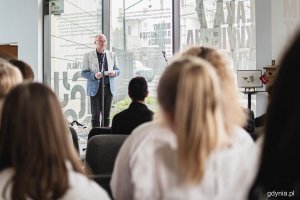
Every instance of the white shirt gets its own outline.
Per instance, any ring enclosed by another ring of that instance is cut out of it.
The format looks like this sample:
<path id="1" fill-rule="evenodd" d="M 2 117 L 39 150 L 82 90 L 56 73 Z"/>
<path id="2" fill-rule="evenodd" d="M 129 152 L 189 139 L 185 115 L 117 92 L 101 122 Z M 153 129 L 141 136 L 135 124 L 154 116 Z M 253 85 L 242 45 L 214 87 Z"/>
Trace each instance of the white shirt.
<path id="1" fill-rule="evenodd" d="M 106 191 L 99 186 L 93 181 L 84 176 L 84 175 L 74 171 L 75 170 L 71 170 L 71 167 L 67 165 L 69 170 L 68 175 L 69 182 L 70 186 L 66 193 L 60 200 L 92 200 L 96 199 L 103 200 L 108 200 L 110 199 Z M 2 197 L 3 191 L 7 183 L 11 178 L 14 173 L 14 169 L 8 168 L 0 172 L 0 195 L 1 193 L 0 199 L 2 199 Z M 5 199 L 9 200 L 11 196 L 11 183 L 8 188 L 5 196 L 6 198 Z"/>
<path id="2" fill-rule="evenodd" d="M 113 196 L 115 200 L 133 200 L 133 191 L 134 191 L 131 172 L 133 168 L 136 164 L 136 155 L 145 145 L 151 138 L 155 138 L 157 137 L 163 140 L 173 140 L 173 134 L 170 135 L 171 131 L 166 127 L 162 126 L 160 122 L 152 121 L 151 122 L 145 123 L 135 129 L 128 137 L 125 141 L 120 150 L 116 159 L 113 172 L 112 177 L 110 184 Z M 244 129 L 237 127 L 232 135 L 232 140 L 233 146 L 239 148 L 243 148 L 249 145 L 253 144 L 253 140 L 249 135 Z M 144 162 L 148 162 L 146 157 Z"/>
<path id="3" fill-rule="evenodd" d="M 119 152 L 115 162 L 111 180 L 110 184 L 112 193 L 115 200 L 133 200 L 133 186 L 131 178 L 131 170 L 133 165 L 135 165 L 136 154 L 143 148 L 145 143 L 157 133 L 163 134 L 169 131 L 167 128 L 162 127 L 160 123 L 153 121 L 143 124 L 135 129 L 133 131 L 127 138 L 123 144 Z"/>
<path id="4" fill-rule="evenodd" d="M 187 186 L 183 185 L 183 178 L 178 167 L 177 154 L 177 144 L 175 134 L 170 132 L 163 132 L 160 134 L 148 139 L 147 142 L 139 152 L 135 155 L 135 165 L 131 166 L 131 178 L 133 183 L 134 193 L 134 199 L 141 200 L 153 200 L 157 199 L 172 200 L 183 200 L 181 199 L 189 200 L 208 199 L 206 200 L 221 199 L 238 199 L 242 193 L 229 193 L 228 188 L 232 191 L 242 188 L 235 188 L 237 181 L 244 181 L 244 187 L 250 186 L 251 179 L 246 172 L 249 168 L 245 167 L 241 162 L 240 157 L 243 148 L 235 148 L 234 144 L 231 148 L 225 148 L 212 152 L 207 161 L 203 179 L 197 185 Z"/>

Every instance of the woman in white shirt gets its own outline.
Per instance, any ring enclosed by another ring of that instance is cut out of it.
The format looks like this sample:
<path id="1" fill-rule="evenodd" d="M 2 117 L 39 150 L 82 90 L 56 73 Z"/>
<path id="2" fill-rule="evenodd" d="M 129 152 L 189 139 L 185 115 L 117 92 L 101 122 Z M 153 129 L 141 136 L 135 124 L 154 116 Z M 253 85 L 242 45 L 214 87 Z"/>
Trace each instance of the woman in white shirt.
<path id="1" fill-rule="evenodd" d="M 109 198 L 105 191 L 92 181 L 85 177 L 81 167 L 80 162 L 69 139 L 69 134 L 59 101 L 53 91 L 49 88 L 39 83 L 30 83 L 17 86 L 8 94 L 4 102 L 0 125 L 0 199 L 9 199 L 16 200 L 27 199 L 40 200 L 61 199 L 65 200 L 78 199 L 100 199 L 107 200 Z"/>
<path id="2" fill-rule="evenodd" d="M 194 46 L 187 49 L 181 54 L 185 55 L 189 55 L 198 57 L 208 61 L 215 70 L 219 78 L 221 83 L 221 87 L 222 99 L 223 109 L 222 107 L 224 118 L 226 131 L 231 138 L 234 146 L 245 147 L 253 143 L 253 141 L 249 134 L 241 127 L 245 127 L 246 117 L 247 119 L 246 110 L 240 105 L 239 101 L 241 100 L 240 96 L 233 74 L 233 72 L 229 65 L 229 61 L 226 56 L 222 54 L 219 50 L 210 47 Z"/>
<path id="3" fill-rule="evenodd" d="M 229 66 L 228 61 L 225 56 L 215 49 L 211 48 L 196 46 L 198 47 L 192 47 L 183 52 L 183 55 L 189 55 L 201 58 L 206 60 L 211 64 L 210 67 L 215 70 L 221 82 L 222 110 L 224 119 L 225 128 L 227 135 L 230 139 L 231 146 L 230 147 L 236 151 L 238 151 L 252 145 L 253 141 L 247 132 L 241 128 L 244 125 L 246 117 L 245 113 L 240 105 L 238 91 L 234 80 L 232 71 Z M 159 122 L 158 123 L 156 117 L 153 122 L 147 123 L 135 129 L 132 133 L 126 140 L 122 146 L 117 157 L 114 168 L 111 183 L 111 187 L 114 198 L 118 200 L 128 199 L 129 200 L 133 199 L 133 190 L 132 171 L 136 163 L 136 156 L 147 143 L 150 138 L 156 137 L 160 138 L 166 135 L 165 132 L 170 132 L 169 128 Z M 174 91 L 166 91 L 170 93 Z"/>
<path id="4" fill-rule="evenodd" d="M 229 148 L 231 144 L 228 135 L 225 130 L 225 125 L 222 112 L 222 103 L 220 87 L 220 83 L 215 71 L 210 64 L 203 60 L 195 57 L 184 56 L 173 61 L 165 71 L 160 80 L 158 87 L 158 100 L 161 110 L 164 126 L 169 130 L 162 133 L 157 132 L 153 133 L 154 137 L 150 138 L 144 145 L 137 154 L 135 163 L 132 170 L 132 177 L 134 188 L 134 199 L 202 199 L 212 199 L 220 197 L 224 192 L 225 185 L 231 182 L 229 178 L 233 171 L 229 162 L 233 158 L 231 149 Z"/>

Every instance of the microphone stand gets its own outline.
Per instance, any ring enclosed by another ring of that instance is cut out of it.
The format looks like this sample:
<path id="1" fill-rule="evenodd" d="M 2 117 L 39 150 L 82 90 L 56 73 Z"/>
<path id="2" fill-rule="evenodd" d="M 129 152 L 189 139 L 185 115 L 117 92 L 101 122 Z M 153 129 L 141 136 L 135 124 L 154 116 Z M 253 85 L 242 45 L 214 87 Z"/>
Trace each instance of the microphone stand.
<path id="1" fill-rule="evenodd" d="M 105 71 L 104 67 L 105 68 L 104 64 L 105 60 L 105 52 L 104 50 L 103 54 L 101 66 L 102 80 L 101 79 L 102 87 L 101 85 L 102 89 L 102 95 L 101 93 L 102 101 L 102 111 L 101 122 L 102 120 L 101 125 L 101 127 L 104 127 L 104 91 L 105 85 L 104 87 L 105 81 L 104 82 L 105 74 L 104 76 L 105 72 Z"/>
<path id="2" fill-rule="evenodd" d="M 167 65 L 168 65 L 168 61 L 166 57 L 166 52 L 164 51 L 162 51 L 163 55 L 164 58 Z"/>

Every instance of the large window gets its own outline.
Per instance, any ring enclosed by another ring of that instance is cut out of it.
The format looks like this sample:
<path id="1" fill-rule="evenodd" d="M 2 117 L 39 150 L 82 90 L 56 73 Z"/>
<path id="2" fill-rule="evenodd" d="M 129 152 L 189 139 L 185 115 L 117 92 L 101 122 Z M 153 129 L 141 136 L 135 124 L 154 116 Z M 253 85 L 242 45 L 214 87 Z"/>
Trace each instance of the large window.
<path id="1" fill-rule="evenodd" d="M 89 99 L 86 95 L 86 81 L 80 77 L 82 58 L 84 53 L 90 51 L 95 48 L 94 43 L 93 44 L 95 35 L 101 32 L 102 22 L 102 0 L 63 0 L 63 10 L 55 14 L 51 14 L 51 63 L 50 69 L 51 73 L 51 78 L 50 82 L 61 102 L 66 118 L 70 121 L 77 120 L 85 124 L 90 123 L 90 103 Z"/>
<path id="2" fill-rule="evenodd" d="M 102 3 L 108 6 L 108 1 L 96 0 L 63 0 L 63 9 L 50 17 L 51 24 L 50 35 L 51 46 L 50 83 L 59 97 L 66 117 L 69 121 L 76 120 L 85 124 L 90 124 L 90 101 L 86 94 L 86 80 L 80 77 L 82 58 L 83 54 L 94 49 L 94 36 L 100 32 L 104 31 L 108 37 L 110 50 L 115 51 L 119 59 L 120 76 L 116 78 L 116 94 L 113 101 L 112 116 L 128 106 L 130 102 L 127 96 L 127 89 L 130 78 L 137 76 L 144 76 L 148 82 L 149 88 L 149 97 L 146 102 L 154 111 L 156 98 L 156 87 L 161 74 L 166 66 L 165 54 L 167 59 L 173 56 L 173 44 L 181 50 L 190 45 L 200 45 L 216 47 L 223 50 L 232 59 L 232 70 L 256 69 L 255 24 L 255 11 L 254 0 L 180 0 L 176 1 L 168 0 L 110 0 L 110 11 L 108 8 L 102 9 Z M 173 14 L 177 15 L 179 13 L 172 13 L 173 3 L 180 8 L 180 24 L 175 25 L 180 27 L 180 32 L 173 33 Z M 102 27 L 102 10 L 106 19 Z M 173 35 L 179 39 L 181 41 L 173 41 Z"/>
<path id="3" fill-rule="evenodd" d="M 155 105 L 156 87 L 160 76 L 166 65 L 162 52 L 166 52 L 166 57 L 172 56 L 172 1 L 170 0 L 115 0 L 111 0 L 112 15 L 111 28 L 111 40 L 112 50 L 116 52 L 118 57 L 121 73 L 120 77 L 118 77 L 117 92 L 117 96 L 113 98 L 116 101 L 120 101 L 123 103 L 116 103 L 112 112 L 118 112 L 122 109 L 127 107 L 128 103 L 128 98 L 126 99 L 129 80 L 133 77 L 138 76 L 143 76 L 148 81 L 150 96 L 146 102 L 153 110 Z M 126 101 L 127 103 L 125 103 L 121 101 Z M 118 105 L 124 105 L 123 107 Z"/>
<path id="4" fill-rule="evenodd" d="M 186 0 L 181 6 L 180 24 L 181 30 L 181 48 L 194 44 L 206 46 L 216 47 L 226 52 L 232 60 L 234 70 L 251 69 L 256 69 L 256 58 L 255 35 L 255 9 L 254 0 L 238 0 L 234 1 L 230 0 Z"/>
<path id="5" fill-rule="evenodd" d="M 180 12 L 180 31 L 181 49 L 183 49 L 190 45 L 201 45 L 211 47 L 215 47 L 220 49 L 227 53 L 232 62 L 232 67 L 234 71 L 241 70 L 256 69 L 256 65 L 255 18 L 255 9 L 254 0 L 187 0 L 181 1 Z M 255 98 L 253 103 L 255 107 Z"/>

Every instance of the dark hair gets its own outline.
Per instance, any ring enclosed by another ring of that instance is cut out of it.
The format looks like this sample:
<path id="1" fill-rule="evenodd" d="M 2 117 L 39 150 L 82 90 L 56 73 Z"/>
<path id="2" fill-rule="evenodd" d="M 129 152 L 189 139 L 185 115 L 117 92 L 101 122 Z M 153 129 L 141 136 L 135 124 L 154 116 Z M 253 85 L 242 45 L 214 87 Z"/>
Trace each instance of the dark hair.
<path id="1" fill-rule="evenodd" d="M 300 49 L 300 31 L 294 41 L 284 55 L 280 67 L 279 66 L 277 77 L 272 86 L 272 100 L 268 106 L 266 118 L 265 137 L 264 143 L 262 151 L 261 161 L 258 173 L 249 194 L 249 199 L 258 199 L 260 195 L 265 198 L 268 191 L 295 191 L 295 195 L 299 195 L 300 179 L 300 158 L 297 154 L 300 150 L 300 135 L 299 131 L 300 117 L 299 118 L 300 108 L 299 104 L 300 100 L 300 95 L 298 91 L 299 81 L 299 74 L 298 70 L 300 63 L 299 57 Z"/>
<path id="2" fill-rule="evenodd" d="M 28 64 L 21 60 L 14 59 L 10 59 L 12 60 L 9 60 L 9 62 L 19 69 L 21 71 L 24 81 L 28 81 L 32 82 L 34 79 L 34 74 L 32 68 Z"/>
<path id="3" fill-rule="evenodd" d="M 11 195 L 11 199 L 42 199 L 44 200 L 61 198 L 69 188 L 68 173 L 66 162 L 70 164 L 75 171 L 82 172 L 79 161 L 73 148 L 70 140 L 67 125 L 59 102 L 55 94 L 50 88 L 39 83 L 30 83 L 20 85 L 11 90 L 4 102 L 0 124 L 0 171 L 10 168 L 14 171 L 12 178 L 7 182 L 2 194 L 4 197 L 8 187 L 11 183 L 12 188 Z"/>
<path id="4" fill-rule="evenodd" d="M 143 100 L 147 97 L 148 93 L 148 86 L 146 81 L 144 77 L 135 77 L 130 80 L 128 87 L 128 93 L 130 97 L 133 101 L 139 101 Z"/>

